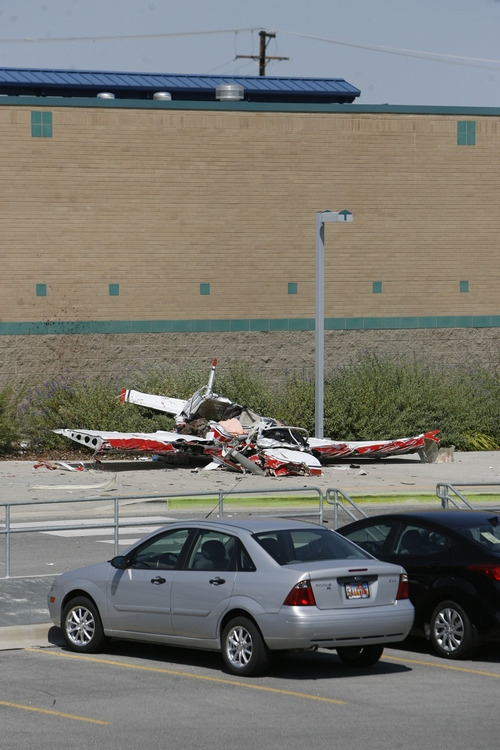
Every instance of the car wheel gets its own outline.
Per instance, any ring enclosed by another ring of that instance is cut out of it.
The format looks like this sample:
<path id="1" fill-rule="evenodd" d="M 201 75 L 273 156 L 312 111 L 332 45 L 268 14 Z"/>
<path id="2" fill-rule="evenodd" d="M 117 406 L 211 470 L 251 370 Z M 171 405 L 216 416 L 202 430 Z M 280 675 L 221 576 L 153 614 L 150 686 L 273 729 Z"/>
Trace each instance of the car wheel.
<path id="1" fill-rule="evenodd" d="M 261 635 L 258 629 L 250 619 L 243 617 L 237 617 L 230 621 L 225 627 L 222 634 L 222 656 L 226 668 L 233 674 L 244 676 L 253 675 L 261 673 L 266 669 L 269 663 L 269 654 Z"/>
<path id="2" fill-rule="evenodd" d="M 337 654 L 344 664 L 355 667 L 363 667 L 372 666 L 378 662 L 383 653 L 384 647 L 377 645 L 368 645 L 370 646 L 358 647 L 345 647 L 337 648 Z"/>
<path id="3" fill-rule="evenodd" d="M 430 624 L 430 639 L 435 652 L 440 656 L 451 659 L 460 659 L 465 658 L 471 654 L 474 647 L 473 628 L 469 617 L 463 608 L 458 604 L 452 601 L 444 601 L 437 605 L 432 614 Z"/>
<path id="4" fill-rule="evenodd" d="M 91 600 L 85 597 L 76 597 L 68 602 L 63 609 L 62 620 L 63 637 L 68 647 L 74 651 L 92 653 L 100 650 L 105 641 L 101 620 L 97 609 Z"/>

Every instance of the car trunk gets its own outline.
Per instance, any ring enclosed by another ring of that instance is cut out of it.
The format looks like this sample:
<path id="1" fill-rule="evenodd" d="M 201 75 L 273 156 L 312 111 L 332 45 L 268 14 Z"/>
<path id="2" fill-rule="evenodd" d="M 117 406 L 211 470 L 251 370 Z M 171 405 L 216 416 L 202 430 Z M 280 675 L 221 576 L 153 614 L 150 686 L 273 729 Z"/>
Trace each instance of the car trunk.
<path id="1" fill-rule="evenodd" d="M 401 569 L 397 566 L 388 565 L 371 561 L 365 566 L 362 561 L 346 561 L 342 566 L 342 561 L 336 561 L 335 571 L 330 568 L 316 568 L 310 571 L 311 584 L 317 607 L 321 610 L 338 609 L 358 607 L 373 607 L 393 604 L 396 599 L 399 586 Z"/>

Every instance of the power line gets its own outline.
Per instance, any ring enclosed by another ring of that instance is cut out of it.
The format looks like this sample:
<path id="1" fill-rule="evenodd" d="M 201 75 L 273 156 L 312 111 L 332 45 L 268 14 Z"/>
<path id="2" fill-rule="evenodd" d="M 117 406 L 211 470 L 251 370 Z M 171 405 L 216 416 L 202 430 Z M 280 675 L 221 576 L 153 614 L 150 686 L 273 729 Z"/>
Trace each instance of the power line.
<path id="1" fill-rule="evenodd" d="M 361 43 L 340 39 L 308 34 L 280 29 L 274 29 L 264 33 L 270 36 L 280 33 L 321 42 L 388 54 L 424 59 L 435 62 L 497 70 L 500 65 L 500 60 L 450 55 L 445 53 L 430 52 L 371 44 Z M 184 32 L 173 32 L 150 34 L 146 34 L 68 37 L 38 38 L 31 37 L 19 38 L 6 38 L 0 39 L 0 44 L 40 44 L 112 41 L 145 40 L 195 36 L 204 36 L 258 31 L 262 34 L 262 29 L 254 27 L 248 28 Z"/>
<path id="2" fill-rule="evenodd" d="M 297 32 L 275 29 L 274 31 L 284 34 L 340 45 L 380 52 L 431 60 L 437 62 L 487 68 L 500 65 L 500 60 L 488 59 L 451 55 L 444 53 L 429 52 L 423 51 L 369 44 L 364 44 L 333 38 L 324 37 Z"/>

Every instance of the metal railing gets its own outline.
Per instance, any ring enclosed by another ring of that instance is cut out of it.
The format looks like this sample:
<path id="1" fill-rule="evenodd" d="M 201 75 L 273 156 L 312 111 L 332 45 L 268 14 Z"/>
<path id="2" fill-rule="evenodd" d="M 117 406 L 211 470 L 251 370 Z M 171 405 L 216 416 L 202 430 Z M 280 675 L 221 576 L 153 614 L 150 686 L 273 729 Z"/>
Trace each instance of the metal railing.
<path id="1" fill-rule="evenodd" d="M 137 515 L 137 520 L 120 517 L 120 502 L 141 500 L 158 502 L 163 500 L 167 501 L 167 510 L 169 500 L 187 498 L 197 499 L 205 497 L 217 498 L 217 502 L 208 515 L 210 515 L 217 509 L 219 519 L 224 517 L 224 502 L 245 495 L 256 497 L 263 495 L 304 495 L 308 493 L 315 493 L 310 501 L 319 503 L 317 509 L 295 511 L 283 509 L 283 511 L 266 514 L 275 517 L 318 517 L 318 523 L 323 524 L 323 492 L 320 488 L 307 486 L 302 488 L 279 488 L 252 490 L 216 491 L 197 493 L 168 493 L 160 495 L 131 495 L 111 497 L 100 496 L 85 498 L 59 499 L 0 503 L 0 508 L 4 509 L 4 524 L 0 528 L 0 536 L 5 536 L 5 578 L 9 578 L 11 569 L 11 539 L 14 534 L 70 531 L 77 530 L 113 529 L 114 555 L 119 553 L 119 529 L 152 525 Z M 89 523 L 60 524 L 37 526 L 16 526 L 11 519 L 11 510 L 23 507 L 33 508 L 39 506 L 77 505 L 100 502 L 113 503 L 113 519 L 101 522 Z M 165 525 L 168 521 L 158 523 L 159 526 Z"/>
<path id="2" fill-rule="evenodd" d="M 219 518 L 224 518 L 224 503 L 246 495 L 256 498 L 260 496 L 299 495 L 303 497 L 309 493 L 314 493 L 310 500 L 318 506 L 305 510 L 294 511 L 284 508 L 271 513 L 263 513 L 259 510 L 259 515 L 266 515 L 274 517 L 303 517 L 316 518 L 318 523 L 323 525 L 325 505 L 334 507 L 334 529 L 338 528 L 340 512 L 345 513 L 352 521 L 369 516 L 348 494 L 338 488 L 328 488 L 325 493 L 319 487 L 306 486 L 301 488 L 279 488 L 252 490 L 215 491 L 196 493 L 175 493 L 117 496 L 113 498 L 100 496 L 85 498 L 59 499 L 0 503 L 0 507 L 4 512 L 4 524 L 0 526 L 0 537 L 5 535 L 5 578 L 9 578 L 11 573 L 11 540 L 13 534 L 28 533 L 55 532 L 59 531 L 109 529 L 113 529 L 114 555 L 118 554 L 120 529 L 155 525 L 139 516 L 123 518 L 123 512 L 120 508 L 120 502 L 141 501 L 166 501 L 168 507 L 169 500 L 188 498 L 196 499 L 205 498 L 217 498 L 217 502 L 206 517 L 216 511 Z M 93 523 L 81 522 L 38 526 L 18 526 L 12 523 L 11 516 L 12 509 L 40 506 L 78 505 L 104 501 L 113 505 L 113 519 Z M 458 484 L 440 483 L 436 485 L 436 494 L 443 508 L 448 508 L 450 504 L 457 508 L 464 507 L 471 509 L 475 508 L 458 488 L 483 488 L 500 486 L 500 482 Z M 158 522 L 158 526 L 165 525 L 166 521 Z"/>
<path id="3" fill-rule="evenodd" d="M 343 491 L 337 488 L 327 488 L 325 496 L 325 502 L 334 507 L 334 529 L 338 528 L 339 509 L 340 510 L 347 514 L 351 520 L 359 520 L 360 517 L 367 517 L 367 515 L 362 508 Z"/>
<path id="4" fill-rule="evenodd" d="M 458 488 L 480 488 L 484 489 L 490 487 L 496 487 L 500 486 L 500 482 L 491 482 L 489 483 L 462 483 L 458 484 L 440 483 L 436 484 L 436 495 L 441 501 L 441 507 L 447 509 L 450 503 L 456 508 L 460 508 L 465 506 L 470 509 L 474 509 L 475 507 Z"/>

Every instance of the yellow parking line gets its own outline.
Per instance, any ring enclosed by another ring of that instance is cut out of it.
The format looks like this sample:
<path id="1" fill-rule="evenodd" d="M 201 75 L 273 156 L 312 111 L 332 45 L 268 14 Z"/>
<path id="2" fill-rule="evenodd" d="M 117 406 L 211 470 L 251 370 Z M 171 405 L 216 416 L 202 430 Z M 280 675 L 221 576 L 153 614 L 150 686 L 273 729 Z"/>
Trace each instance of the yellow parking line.
<path id="1" fill-rule="evenodd" d="M 341 704 L 345 705 L 346 701 L 338 700 L 321 696 L 274 688 L 265 686 L 239 682 L 227 679 L 199 675 L 161 668 L 137 665 L 92 657 L 80 654 L 72 654 L 60 652 L 35 649 L 25 649 L 26 651 L 50 656 L 58 656 L 66 658 L 80 659 L 123 668 L 134 669 L 191 678 L 230 685 L 249 689 L 258 690 L 319 701 L 336 704 Z"/>
<path id="2" fill-rule="evenodd" d="M 111 722 L 69 714 L 52 710 L 37 708 L 32 706 L 28 706 L 11 702 L 0 701 L 0 705 L 10 707 L 31 711 L 74 720 L 104 725 L 110 725 Z"/>
<path id="3" fill-rule="evenodd" d="M 500 678 L 500 674 L 492 673 L 480 670 L 476 670 L 465 667 L 458 666 L 450 664 L 444 664 L 404 658 L 388 656 L 384 654 L 384 660 L 389 660 L 407 663 L 410 663 L 438 668 L 464 672 L 474 674 L 491 677 Z"/>

